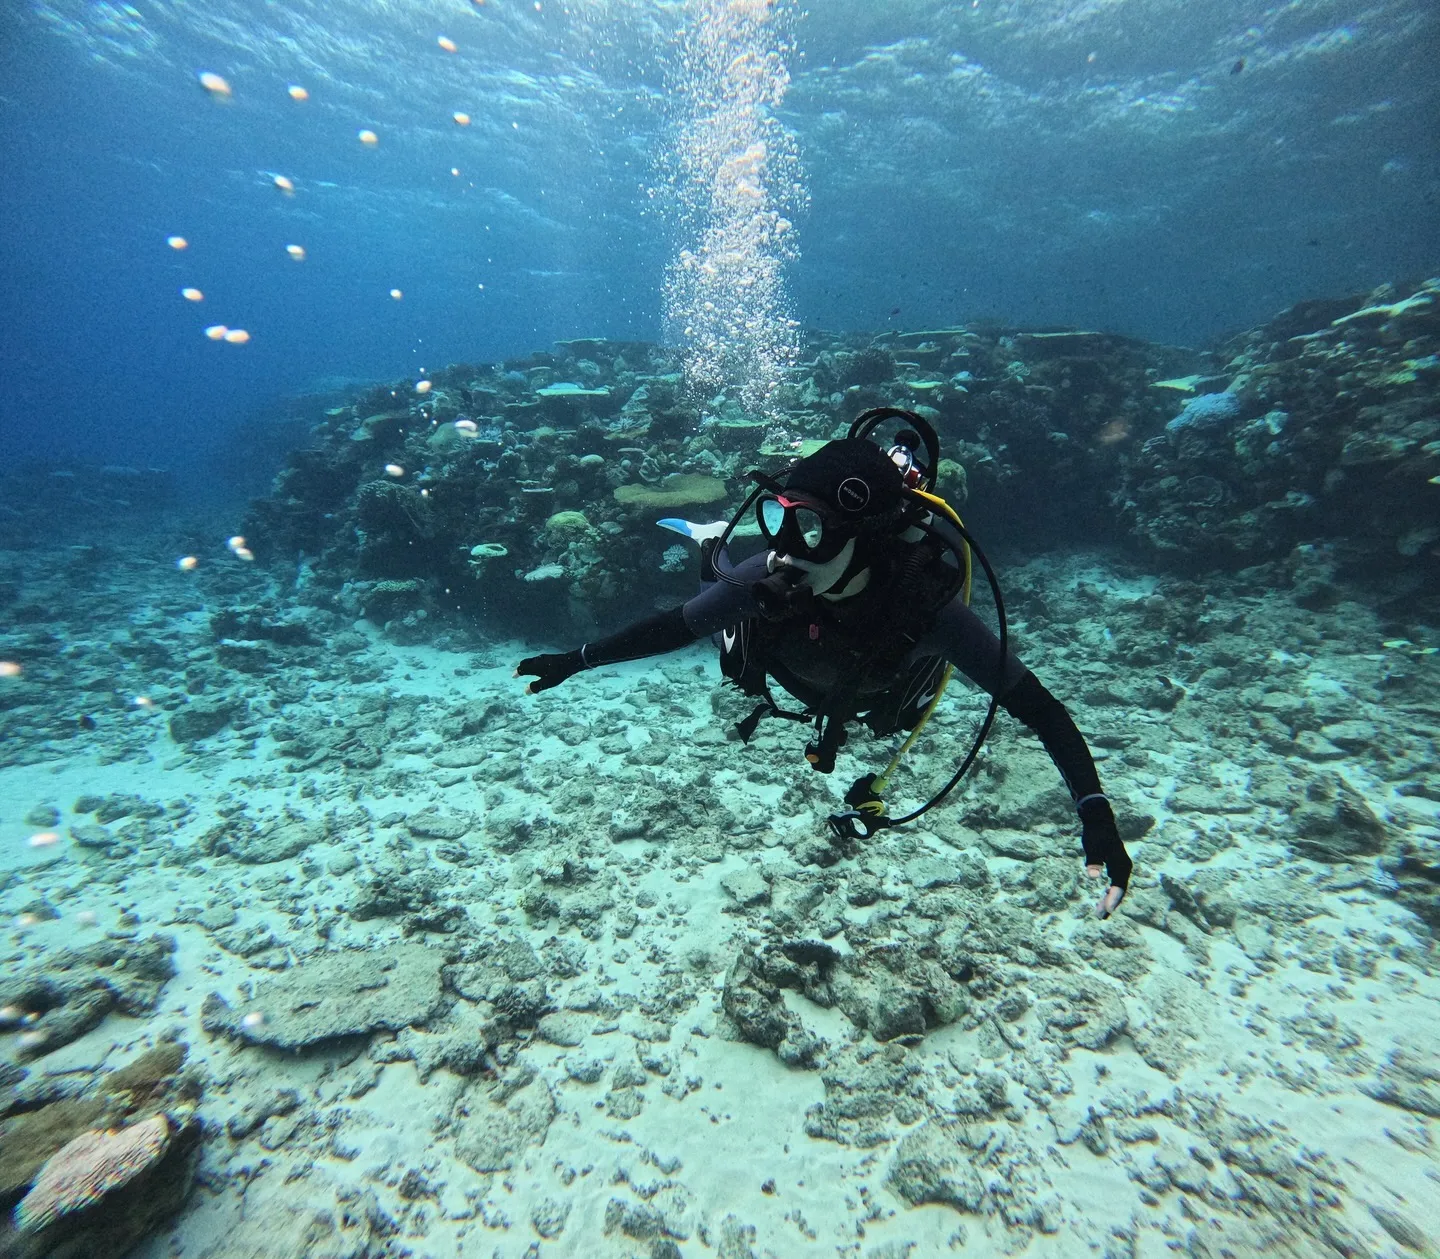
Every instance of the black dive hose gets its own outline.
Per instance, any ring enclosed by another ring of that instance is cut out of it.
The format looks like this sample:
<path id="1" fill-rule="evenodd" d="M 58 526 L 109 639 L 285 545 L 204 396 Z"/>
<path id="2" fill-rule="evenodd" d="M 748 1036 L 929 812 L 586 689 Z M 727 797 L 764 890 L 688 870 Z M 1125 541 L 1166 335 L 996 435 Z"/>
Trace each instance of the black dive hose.
<path id="1" fill-rule="evenodd" d="M 949 780 L 928 801 L 904 816 L 894 819 L 882 816 L 865 818 L 870 830 L 887 829 L 914 821 L 942 801 L 957 786 L 977 758 L 992 727 L 1000 705 L 1000 697 L 996 695 L 991 697 L 986 715 L 966 756 Z M 947 520 L 952 528 L 956 528 L 983 568 L 992 592 L 998 619 L 999 663 L 998 682 L 1003 685 L 1008 654 L 1008 623 L 997 577 L 988 559 L 964 525 L 955 520 Z M 864 838 L 869 836 L 857 832 L 854 826 L 858 813 L 831 815 L 831 827 L 847 838 Z M 852 822 L 850 827 L 842 829 L 841 820 Z"/>
<path id="2" fill-rule="evenodd" d="M 999 695 L 993 695 L 986 715 L 968 753 L 953 775 L 931 799 L 907 815 L 890 821 L 889 826 L 903 825 L 914 820 L 942 801 L 958 784 L 974 763 L 992 727 L 1000 705 Z M 1003 687 L 1008 655 L 1008 624 L 998 580 L 986 555 L 963 524 L 958 524 L 958 531 L 981 564 L 991 588 L 997 613 L 999 649 L 998 680 Z M 957 527 L 955 521 L 950 521 L 951 527 Z"/>

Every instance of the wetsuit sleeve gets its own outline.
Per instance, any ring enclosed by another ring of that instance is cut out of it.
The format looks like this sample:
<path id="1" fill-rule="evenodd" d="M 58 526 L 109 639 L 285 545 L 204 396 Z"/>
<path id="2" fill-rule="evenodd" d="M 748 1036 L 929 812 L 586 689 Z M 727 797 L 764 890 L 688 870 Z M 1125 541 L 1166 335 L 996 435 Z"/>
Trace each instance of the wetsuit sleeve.
<path id="1" fill-rule="evenodd" d="M 1001 703 L 1007 712 L 1037 734 L 1061 774 L 1075 804 L 1082 823 L 1082 842 L 1087 865 L 1105 865 L 1111 884 L 1126 890 L 1133 865 L 1118 832 L 1110 802 L 1103 791 L 1089 747 L 1064 705 L 1047 690 L 1028 670 L 1019 682 L 1002 695 Z"/>
<path id="2" fill-rule="evenodd" d="M 725 570 L 739 585 L 717 579 L 683 605 L 684 620 L 696 637 L 703 637 L 734 626 L 759 613 L 750 590 L 751 584 L 764 578 L 768 572 L 765 553 L 760 552 Z M 716 564 L 727 564 L 724 555 L 715 555 Z"/>
<path id="3" fill-rule="evenodd" d="M 578 651 L 581 667 L 590 668 L 669 652 L 694 642 L 697 636 L 686 624 L 683 607 L 677 607 L 645 619 L 600 640 L 585 643 Z"/>
<path id="4" fill-rule="evenodd" d="M 585 643 L 579 648 L 563 653 L 544 654 L 520 660 L 516 672 L 517 676 L 530 676 L 536 680 L 526 685 L 526 693 L 535 694 L 551 689 L 582 670 L 668 652 L 693 643 L 697 637 L 686 625 L 682 608 L 678 607 L 642 620 L 603 639 Z"/>
<path id="5" fill-rule="evenodd" d="M 1029 671 L 1012 653 L 1008 653 L 1002 668 L 1000 660 L 1000 646 L 998 638 L 972 609 L 957 597 L 942 609 L 933 628 L 922 638 L 913 655 L 939 655 L 960 670 L 970 680 L 991 695 L 1003 695 L 1018 683 Z"/>
<path id="6" fill-rule="evenodd" d="M 1118 833 L 1110 803 L 1104 794 L 1089 747 L 1064 705 L 1010 652 L 1001 664 L 998 637 L 958 598 L 943 609 L 933 630 L 920 643 L 915 652 L 941 655 L 992 696 L 998 696 L 1005 711 L 1036 733 L 1063 778 L 1082 822 L 1082 838 L 1087 864 L 1105 864 L 1112 884 L 1126 889 L 1132 866 Z"/>
<path id="7" fill-rule="evenodd" d="M 1027 670 L 1022 679 L 1002 696 L 1001 704 L 1005 711 L 1033 731 L 1039 738 L 1059 770 L 1072 797 L 1076 801 L 1101 793 L 1100 780 L 1088 745 L 1064 705 L 1057 699 Z"/>
<path id="8" fill-rule="evenodd" d="M 1037 734 L 1056 765 L 1075 801 L 1101 792 L 1099 780 L 1089 748 L 1063 704 L 1056 700 L 1012 652 L 1001 665 L 998 638 L 975 612 L 957 598 L 943 609 L 933 630 L 917 645 L 916 654 L 939 654 L 989 694 L 999 697 L 1002 708 Z"/>
<path id="9" fill-rule="evenodd" d="M 684 605 L 639 621 L 605 638 L 587 643 L 571 655 L 574 663 L 571 672 L 669 652 L 688 645 L 709 634 L 735 624 L 756 612 L 748 583 L 766 575 L 765 559 L 763 553 L 726 570 L 745 584 L 737 586 L 718 579 Z"/>

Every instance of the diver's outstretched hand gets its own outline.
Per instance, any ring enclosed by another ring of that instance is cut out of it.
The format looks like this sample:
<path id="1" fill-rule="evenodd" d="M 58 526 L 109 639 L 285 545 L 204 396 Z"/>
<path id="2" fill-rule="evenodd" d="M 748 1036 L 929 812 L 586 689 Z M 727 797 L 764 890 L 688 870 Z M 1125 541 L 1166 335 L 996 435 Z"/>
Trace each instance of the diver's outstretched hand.
<path id="1" fill-rule="evenodd" d="M 579 649 L 570 652 L 545 654 L 524 658 L 517 666 L 514 676 L 532 676 L 536 679 L 525 686 L 526 694 L 534 694 L 554 687 L 585 667 Z"/>
<path id="2" fill-rule="evenodd" d="M 1086 863 L 1086 875 L 1093 879 L 1099 878 L 1103 868 L 1109 877 L 1109 885 L 1096 907 L 1096 916 L 1104 920 L 1119 906 L 1127 890 L 1133 864 L 1120 837 L 1109 801 L 1102 794 L 1087 798 L 1081 805 L 1082 841 Z"/>
<path id="3" fill-rule="evenodd" d="M 1098 918 L 1105 919 L 1118 907 L 1125 894 L 1125 888 L 1112 883 L 1108 888 L 1098 903 L 1095 911 Z M 1102 872 L 1101 866 L 1096 865 L 1086 865 L 1086 875 L 1093 879 L 1099 878 Z"/>

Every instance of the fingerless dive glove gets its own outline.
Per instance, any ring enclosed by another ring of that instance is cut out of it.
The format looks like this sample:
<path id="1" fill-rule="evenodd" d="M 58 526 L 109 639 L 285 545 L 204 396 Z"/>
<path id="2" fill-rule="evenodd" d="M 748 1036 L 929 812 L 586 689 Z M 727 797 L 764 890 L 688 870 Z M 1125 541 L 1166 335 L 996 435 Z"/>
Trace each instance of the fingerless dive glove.
<path id="1" fill-rule="evenodd" d="M 1111 885 L 1127 890 L 1133 864 L 1121 840 L 1109 800 L 1102 794 L 1093 794 L 1081 799 L 1076 805 L 1082 824 L 1082 843 L 1087 865 L 1104 865 Z"/>
<path id="2" fill-rule="evenodd" d="M 536 678 L 526 686 L 527 693 L 537 693 L 556 686 L 585 667 L 579 649 L 564 653 L 545 654 L 529 657 L 520 661 L 517 667 L 517 674 Z"/>

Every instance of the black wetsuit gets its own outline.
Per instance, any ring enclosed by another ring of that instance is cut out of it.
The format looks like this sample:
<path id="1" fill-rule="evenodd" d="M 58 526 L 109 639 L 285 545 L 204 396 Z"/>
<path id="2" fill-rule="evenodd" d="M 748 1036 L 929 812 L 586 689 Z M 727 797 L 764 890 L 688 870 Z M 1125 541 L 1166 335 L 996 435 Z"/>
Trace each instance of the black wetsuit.
<path id="1" fill-rule="evenodd" d="M 992 695 L 1008 693 L 1029 671 L 1010 653 L 1001 671 L 998 640 L 979 617 L 957 596 L 937 612 L 932 626 L 903 657 L 896 672 L 910 672 L 923 661 L 939 659 L 954 665 L 970 680 Z M 684 623 L 696 637 L 712 635 L 761 615 L 751 588 L 769 572 L 765 552 L 750 557 L 726 571 L 739 585 L 715 580 L 681 607 Z M 777 679 L 802 701 L 812 703 L 816 695 L 828 694 L 840 680 L 846 663 L 809 632 L 808 626 L 801 626 L 805 632 L 794 635 L 794 643 L 778 642 Z M 796 680 L 797 687 L 786 685 L 790 679 Z M 866 710 L 862 699 L 858 711 Z"/>
<path id="2" fill-rule="evenodd" d="M 998 638 L 958 596 L 942 607 L 899 664 L 892 678 L 924 675 L 927 661 L 945 660 L 999 701 L 1002 709 L 1036 733 L 1061 775 L 1081 816 L 1086 863 L 1107 866 L 1111 884 L 1126 888 L 1131 867 L 1086 741 L 1061 702 L 1010 652 L 1001 666 Z M 554 684 L 574 671 L 672 651 L 707 637 L 725 634 L 760 616 L 752 586 L 770 572 L 763 551 L 732 567 L 716 557 L 734 581 L 713 581 L 680 607 L 656 615 L 563 656 L 533 658 L 557 663 L 549 669 L 521 669 L 542 674 L 535 691 Z M 795 633 L 772 641 L 764 663 L 771 674 L 806 706 L 816 707 L 818 697 L 831 693 L 846 663 L 827 654 L 823 632 L 799 619 Z M 862 715 L 872 695 L 853 696 L 851 712 Z"/>

